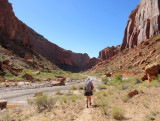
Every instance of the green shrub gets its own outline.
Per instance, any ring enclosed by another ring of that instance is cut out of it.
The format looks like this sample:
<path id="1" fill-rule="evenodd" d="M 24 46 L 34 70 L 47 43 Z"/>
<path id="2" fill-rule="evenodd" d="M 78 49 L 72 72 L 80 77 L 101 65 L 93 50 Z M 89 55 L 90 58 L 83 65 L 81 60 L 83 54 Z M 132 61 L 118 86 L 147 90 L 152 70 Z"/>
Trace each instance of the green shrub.
<path id="1" fill-rule="evenodd" d="M 151 111 L 147 114 L 146 114 L 145 118 L 151 120 L 155 120 L 155 118 L 160 112 L 159 111 L 155 111 L 153 110 Z"/>
<path id="2" fill-rule="evenodd" d="M 114 81 L 122 82 L 122 77 L 121 73 L 116 73 L 114 76 Z"/>
<path id="3" fill-rule="evenodd" d="M 107 77 L 106 78 L 102 78 L 102 82 L 106 85 L 108 82 L 109 81 Z"/>
<path id="4" fill-rule="evenodd" d="M 34 99 L 35 105 L 37 106 L 38 112 L 42 112 L 44 110 L 48 109 L 52 109 L 55 104 L 56 104 L 57 100 L 57 99 L 47 95 L 42 95 L 44 96 L 39 96 Z"/>
<path id="5" fill-rule="evenodd" d="M 130 85 L 124 84 L 122 84 L 121 87 L 122 90 L 124 90 L 128 89 Z"/>
<path id="6" fill-rule="evenodd" d="M 65 96 L 64 95 L 61 99 L 61 100 L 63 103 L 67 103 L 68 102 L 68 98 Z"/>
<path id="7" fill-rule="evenodd" d="M 100 99 L 105 97 L 106 95 L 107 97 L 107 93 L 104 91 L 100 91 L 95 94 L 96 96 L 96 98 Z"/>
<path id="8" fill-rule="evenodd" d="M 4 69 L 5 77 L 6 78 L 14 77 L 14 75 L 8 71 L 9 70 Z"/>
<path id="9" fill-rule="evenodd" d="M 104 84 L 100 84 L 100 86 L 99 84 L 97 88 L 100 90 L 106 89 L 106 85 Z"/>
<path id="10" fill-rule="evenodd" d="M 114 119 L 120 120 L 124 119 L 125 110 L 123 108 L 117 107 L 113 107 L 112 111 L 112 115 Z"/>
<path id="11" fill-rule="evenodd" d="M 156 81 L 160 82 L 160 75 L 159 73 L 155 80 L 158 80 Z"/>
<path id="12" fill-rule="evenodd" d="M 68 90 L 66 94 L 64 95 L 69 96 L 73 95 L 73 92 L 70 90 Z"/>
<path id="13" fill-rule="evenodd" d="M 127 103 L 130 98 L 128 95 L 126 96 L 124 96 L 121 98 L 124 103 Z"/>
<path id="14" fill-rule="evenodd" d="M 104 91 L 100 91 L 102 92 L 97 92 L 95 95 L 95 99 L 94 100 L 95 106 L 101 108 L 102 109 L 102 113 L 105 115 L 107 115 L 108 110 L 109 102 L 106 96 L 107 96 L 106 92 Z"/>
<path id="15" fill-rule="evenodd" d="M 79 95 L 74 95 L 73 93 L 72 95 L 68 95 L 61 97 L 60 96 L 60 101 L 63 103 L 67 103 L 76 102 L 76 100 L 83 98 Z"/>

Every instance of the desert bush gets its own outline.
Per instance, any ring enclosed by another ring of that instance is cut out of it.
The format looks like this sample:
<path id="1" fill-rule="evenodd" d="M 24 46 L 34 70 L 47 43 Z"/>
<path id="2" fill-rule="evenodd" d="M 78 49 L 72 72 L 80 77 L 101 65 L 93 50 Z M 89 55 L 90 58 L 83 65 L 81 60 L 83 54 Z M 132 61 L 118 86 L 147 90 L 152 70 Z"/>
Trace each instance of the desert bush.
<path id="1" fill-rule="evenodd" d="M 9 70 L 4 69 L 5 76 L 3 77 L 7 78 L 14 77 L 14 75 L 8 71 Z"/>
<path id="2" fill-rule="evenodd" d="M 137 78 L 136 77 L 134 83 L 135 85 L 138 84 L 142 83 L 141 79 Z"/>
<path id="3" fill-rule="evenodd" d="M 73 86 L 69 89 L 72 90 L 77 90 L 78 89 L 75 85 L 71 85 Z"/>
<path id="4" fill-rule="evenodd" d="M 78 96 L 77 95 L 74 95 L 70 96 L 70 98 L 71 102 L 75 102 L 78 98 Z"/>
<path id="5" fill-rule="evenodd" d="M 97 88 L 100 90 L 106 89 L 106 85 L 104 84 L 100 84 L 100 86 L 99 84 Z"/>
<path id="6" fill-rule="evenodd" d="M 122 82 L 122 77 L 121 73 L 116 73 L 114 76 L 114 81 L 118 82 Z"/>
<path id="7" fill-rule="evenodd" d="M 56 104 L 57 100 L 57 99 L 47 95 L 42 95 L 44 96 L 39 96 L 34 99 L 35 105 L 37 106 L 38 112 L 42 112 L 43 110 L 50 109 L 48 110 L 52 109 L 55 104 Z"/>
<path id="8" fill-rule="evenodd" d="M 126 95 L 121 98 L 124 103 L 127 103 L 130 98 L 128 95 Z"/>
<path id="9" fill-rule="evenodd" d="M 109 102 L 106 96 L 107 96 L 106 92 L 104 91 L 100 92 L 98 92 L 94 95 L 96 96 L 94 100 L 95 104 L 95 106 L 101 108 L 102 109 L 102 113 L 105 115 L 107 115 L 109 104 Z"/>
<path id="10" fill-rule="evenodd" d="M 79 85 L 78 88 L 80 90 L 84 90 L 84 85 Z"/>
<path id="11" fill-rule="evenodd" d="M 109 81 L 107 77 L 103 78 L 102 79 L 102 84 L 103 82 L 106 86 L 108 82 Z"/>
<path id="12" fill-rule="evenodd" d="M 145 101 L 144 103 L 143 101 L 143 105 L 145 108 L 149 108 L 149 103 Z"/>
<path id="13" fill-rule="evenodd" d="M 12 117 L 10 112 L 8 111 L 10 110 L 6 110 L 1 113 L 0 114 L 0 120 L 1 120 L 4 121 L 2 120 L 6 121 L 10 121 Z"/>
<path id="14" fill-rule="evenodd" d="M 102 73 L 100 72 L 98 73 L 93 73 L 89 74 L 89 76 L 100 77 L 102 76 Z"/>
<path id="15" fill-rule="evenodd" d="M 55 92 L 56 95 L 63 95 L 63 94 L 60 89 L 57 89 Z"/>
<path id="16" fill-rule="evenodd" d="M 79 95 L 77 95 L 71 94 L 73 95 L 64 96 L 60 97 L 60 102 L 63 103 L 67 103 L 76 102 L 76 100 L 83 98 Z"/>
<path id="17" fill-rule="evenodd" d="M 158 80 L 156 81 L 160 82 L 160 75 L 159 73 L 155 80 Z"/>
<path id="18" fill-rule="evenodd" d="M 68 98 L 65 96 L 64 95 L 61 99 L 61 102 L 64 103 L 68 103 Z"/>
<path id="19" fill-rule="evenodd" d="M 95 94 L 96 98 L 100 99 L 105 97 L 106 95 L 107 97 L 107 93 L 104 91 L 100 91 L 96 93 Z"/>
<path id="20" fill-rule="evenodd" d="M 124 90 L 128 89 L 130 85 L 124 84 L 122 84 L 121 87 L 122 90 Z"/>
<path id="21" fill-rule="evenodd" d="M 70 90 L 68 90 L 65 95 L 68 96 L 74 95 L 72 94 L 74 93 Z"/>
<path id="22" fill-rule="evenodd" d="M 155 120 L 155 118 L 159 113 L 160 115 L 160 112 L 158 111 L 152 111 L 154 110 L 150 111 L 148 114 L 146 114 L 145 118 L 149 120 Z"/>
<path id="23" fill-rule="evenodd" d="M 112 111 L 112 115 L 114 119 L 120 120 L 124 119 L 125 109 L 118 107 L 113 107 Z"/>

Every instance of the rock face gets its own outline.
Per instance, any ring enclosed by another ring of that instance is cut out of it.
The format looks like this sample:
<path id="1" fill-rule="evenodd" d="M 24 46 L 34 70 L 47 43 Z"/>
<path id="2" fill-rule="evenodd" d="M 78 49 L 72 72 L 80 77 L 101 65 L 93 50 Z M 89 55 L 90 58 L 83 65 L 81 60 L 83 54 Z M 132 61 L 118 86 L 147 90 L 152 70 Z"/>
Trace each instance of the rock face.
<path id="1" fill-rule="evenodd" d="M 150 82 L 156 78 L 157 75 L 160 74 L 160 64 L 159 63 L 156 63 L 146 66 L 146 68 L 145 68 L 145 73 L 146 73 L 146 75 L 144 77 L 146 76 L 146 78 L 143 78 L 144 80 L 147 80 L 148 79 L 149 82 Z M 147 76 L 146 75 L 147 75 Z"/>
<path id="2" fill-rule="evenodd" d="M 61 86 L 65 85 L 66 77 L 59 76 L 58 75 L 54 81 L 51 81 L 52 85 L 55 86 Z"/>
<path id="3" fill-rule="evenodd" d="M 30 74 L 26 74 L 21 77 L 31 81 L 34 79 Z"/>
<path id="4" fill-rule="evenodd" d="M 7 107 L 7 101 L 0 101 L 0 108 L 1 110 Z"/>
<path id="5" fill-rule="evenodd" d="M 7 49 L 11 50 L 17 55 L 23 58 L 24 58 L 26 54 L 32 55 L 32 54 L 36 55 L 40 54 L 41 55 L 63 69 L 71 71 L 78 71 L 85 70 L 90 60 L 89 56 L 86 54 L 76 53 L 70 52 L 72 51 L 65 50 L 50 42 L 30 28 L 22 22 L 17 18 L 15 16 L 13 11 L 12 6 L 8 1 L 9 0 L 0 0 L 0 44 Z"/>
<path id="6" fill-rule="evenodd" d="M 121 49 L 122 50 L 126 48 L 132 48 L 138 45 L 142 42 L 155 35 L 159 33 L 160 29 L 160 1 L 158 0 L 141 0 L 139 4 L 136 8 L 137 9 L 133 10 L 129 16 L 129 20 L 128 20 L 126 28 L 124 34 L 123 43 Z"/>
<path id="7" fill-rule="evenodd" d="M 138 94 L 138 92 L 135 88 L 135 90 L 129 93 L 128 94 L 128 95 L 130 98 Z"/>
<path id="8" fill-rule="evenodd" d="M 114 46 L 110 47 L 108 47 L 99 52 L 99 57 L 101 60 L 105 60 L 110 58 L 111 57 L 112 57 L 118 53 L 119 51 L 120 53 L 120 48 L 121 46 L 120 45 L 115 47 Z"/>
<path id="9" fill-rule="evenodd" d="M 91 58 L 87 66 L 87 68 L 91 68 L 100 62 L 100 59 L 94 57 L 92 58 Z"/>
<path id="10" fill-rule="evenodd" d="M 126 28 L 124 33 L 123 42 L 121 46 L 115 47 L 108 47 L 103 50 L 99 52 L 99 58 L 103 60 L 104 60 L 108 59 L 112 57 L 120 51 L 124 50 L 126 48 L 132 48 L 138 45 L 142 42 L 145 41 L 144 44 L 146 44 L 147 46 L 148 42 L 144 40 L 146 40 L 160 32 L 160 0 L 141 0 L 136 9 L 131 12 L 129 16 L 129 20 L 128 20 Z"/>

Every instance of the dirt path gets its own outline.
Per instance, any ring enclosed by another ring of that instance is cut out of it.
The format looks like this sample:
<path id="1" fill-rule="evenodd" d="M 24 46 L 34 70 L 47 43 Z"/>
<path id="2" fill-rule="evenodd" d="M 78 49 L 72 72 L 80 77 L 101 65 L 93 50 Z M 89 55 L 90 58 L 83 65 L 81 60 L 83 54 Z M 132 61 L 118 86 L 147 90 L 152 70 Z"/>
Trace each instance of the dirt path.
<path id="1" fill-rule="evenodd" d="M 92 112 L 92 108 L 85 108 L 78 116 L 78 118 L 74 121 L 93 121 L 91 113 Z"/>

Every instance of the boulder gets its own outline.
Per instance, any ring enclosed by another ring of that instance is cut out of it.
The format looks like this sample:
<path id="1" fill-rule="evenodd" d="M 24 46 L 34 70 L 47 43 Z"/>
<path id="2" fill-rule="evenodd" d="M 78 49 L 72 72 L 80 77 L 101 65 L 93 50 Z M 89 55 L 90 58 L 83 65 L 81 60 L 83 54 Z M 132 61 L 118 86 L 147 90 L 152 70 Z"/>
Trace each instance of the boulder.
<path id="1" fill-rule="evenodd" d="M 138 55 L 141 56 L 142 56 L 142 52 L 139 52 Z"/>
<path id="2" fill-rule="evenodd" d="M 34 79 L 32 75 L 28 74 L 25 74 L 21 77 L 28 80 L 33 81 L 33 79 Z"/>
<path id="3" fill-rule="evenodd" d="M 4 59 L 3 64 L 8 65 L 10 64 L 10 60 L 8 59 L 6 60 L 5 61 Z"/>
<path id="4" fill-rule="evenodd" d="M 22 69 L 20 69 L 14 68 L 12 67 L 11 69 L 16 72 L 19 73 L 20 73 L 24 70 Z"/>
<path id="5" fill-rule="evenodd" d="M 40 71 L 35 71 L 37 72 L 34 72 L 31 74 L 38 75 L 40 74 Z"/>
<path id="6" fill-rule="evenodd" d="M 159 74 L 160 72 L 160 64 L 156 63 L 146 66 L 145 71 L 146 74 L 155 75 Z"/>
<path id="7" fill-rule="evenodd" d="M 1 68 L 4 70 L 5 69 L 9 71 L 11 71 L 9 72 L 16 76 L 18 76 L 18 73 L 22 71 L 22 69 L 16 69 L 14 68 L 10 65 L 8 65 L 2 64 Z"/>
<path id="8" fill-rule="evenodd" d="M 29 85 L 31 83 L 29 82 L 19 82 L 18 81 L 17 86 L 22 86 Z"/>
<path id="9" fill-rule="evenodd" d="M 160 74 L 160 64 L 156 63 L 146 66 L 144 70 L 145 70 L 145 74 L 142 78 L 141 77 L 142 81 L 148 80 L 150 82 L 155 79 L 158 74 Z"/>
<path id="10" fill-rule="evenodd" d="M 50 82 L 54 85 L 52 86 L 61 86 L 65 85 L 65 83 L 66 77 L 58 76 L 56 76 L 56 79 Z"/>
<path id="11" fill-rule="evenodd" d="M 145 75 L 141 77 L 142 82 L 143 81 L 148 80 L 148 75 L 146 73 Z"/>
<path id="12" fill-rule="evenodd" d="M 128 95 L 130 98 L 138 94 L 138 92 L 135 88 L 135 90 L 128 93 Z"/>
<path id="13" fill-rule="evenodd" d="M 150 55 L 153 55 L 156 51 L 157 50 L 152 50 L 151 52 L 150 50 Z"/>
<path id="14" fill-rule="evenodd" d="M 110 73 L 106 73 L 106 75 L 105 73 L 106 77 L 111 77 L 113 75 Z"/>
<path id="15" fill-rule="evenodd" d="M 33 60 L 31 56 L 27 54 L 26 53 L 25 57 L 24 57 L 27 62 L 32 62 Z"/>
<path id="16" fill-rule="evenodd" d="M 148 74 L 147 73 L 148 77 L 148 81 L 150 82 L 156 78 L 156 75 Z"/>
<path id="17" fill-rule="evenodd" d="M 7 101 L 2 101 L 4 100 L 0 101 L 0 109 L 3 110 L 1 109 L 7 108 Z"/>

